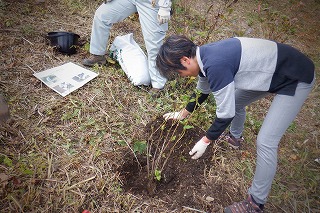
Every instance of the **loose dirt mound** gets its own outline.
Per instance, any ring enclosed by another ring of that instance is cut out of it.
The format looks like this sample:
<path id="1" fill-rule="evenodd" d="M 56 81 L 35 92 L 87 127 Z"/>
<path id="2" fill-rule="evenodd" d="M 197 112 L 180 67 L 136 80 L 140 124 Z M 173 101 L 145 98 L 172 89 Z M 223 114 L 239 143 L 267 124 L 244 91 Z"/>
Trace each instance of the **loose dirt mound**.
<path id="1" fill-rule="evenodd" d="M 151 135 L 151 138 L 147 138 L 149 147 L 161 147 L 166 137 L 176 139 L 169 142 L 162 154 L 162 163 L 168 156 L 168 160 L 162 172 L 160 181 L 155 180 L 153 175 L 152 179 L 155 184 L 154 189 L 149 183 L 147 168 L 148 168 L 146 154 L 142 155 L 137 154 L 136 159 L 132 153 L 125 155 L 125 162 L 119 171 L 123 180 L 123 186 L 124 190 L 134 194 L 139 194 L 148 197 L 156 197 L 166 202 L 174 209 L 184 207 L 212 211 L 218 208 L 214 203 L 218 203 L 223 205 L 227 205 L 231 203 L 230 196 L 240 196 L 232 189 L 228 189 L 227 185 L 216 184 L 211 184 L 205 180 L 212 163 L 211 158 L 213 154 L 213 149 L 208 148 L 202 157 L 197 160 L 192 160 L 189 153 L 196 141 L 200 139 L 204 134 L 203 130 L 197 127 L 185 130 L 183 124 L 170 121 L 165 122 L 162 118 L 158 118 L 146 125 L 145 132 L 146 137 Z M 159 155 L 159 150 L 155 151 L 157 148 L 151 148 L 153 154 L 149 161 L 149 166 Z M 137 161 L 138 160 L 141 166 L 140 167 Z M 178 138 L 183 135 L 180 140 Z"/>

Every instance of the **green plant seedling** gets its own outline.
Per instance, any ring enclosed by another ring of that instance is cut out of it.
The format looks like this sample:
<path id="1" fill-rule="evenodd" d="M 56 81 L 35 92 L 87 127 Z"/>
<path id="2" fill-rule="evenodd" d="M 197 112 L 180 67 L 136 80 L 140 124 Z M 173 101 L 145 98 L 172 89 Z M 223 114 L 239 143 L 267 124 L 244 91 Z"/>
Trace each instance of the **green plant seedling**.
<path id="1" fill-rule="evenodd" d="M 154 173 L 155 179 L 158 181 L 162 180 L 161 179 L 161 171 L 156 169 Z"/>

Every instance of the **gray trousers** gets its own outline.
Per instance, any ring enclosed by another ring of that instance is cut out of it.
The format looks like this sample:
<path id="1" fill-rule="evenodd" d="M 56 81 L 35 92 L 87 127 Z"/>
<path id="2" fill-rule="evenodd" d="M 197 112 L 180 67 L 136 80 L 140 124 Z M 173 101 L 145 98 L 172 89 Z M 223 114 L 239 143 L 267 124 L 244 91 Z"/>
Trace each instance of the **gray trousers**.
<path id="1" fill-rule="evenodd" d="M 257 147 L 257 156 L 255 172 L 251 187 L 249 188 L 248 193 L 252 195 L 257 203 L 264 204 L 267 200 L 276 171 L 277 167 L 277 161 L 278 145 L 282 136 L 291 123 L 295 118 L 300 110 L 308 95 L 311 91 L 315 81 L 315 80 L 310 84 L 299 82 L 294 96 L 281 95 L 277 94 L 274 98 L 257 137 L 256 145 Z M 243 132 L 245 119 L 246 117 L 245 107 L 251 103 L 268 95 L 270 93 L 258 91 L 249 91 L 237 89 L 235 94 L 236 114 L 230 126 L 230 132 L 234 137 L 239 138 Z"/>
<path id="2" fill-rule="evenodd" d="M 148 59 L 148 66 L 152 87 L 162 89 L 166 83 L 167 79 L 161 76 L 156 67 L 155 61 L 158 51 L 162 44 L 168 29 L 168 23 L 160 25 L 157 19 L 157 15 L 159 8 L 158 6 L 152 7 L 152 0 L 113 0 L 113 1 L 103 4 L 96 10 L 93 22 L 90 43 L 90 54 L 101 55 L 106 54 L 107 45 L 109 40 L 110 30 L 114 23 L 120 22 L 132 14 L 138 11 L 142 32 L 146 47 Z"/>

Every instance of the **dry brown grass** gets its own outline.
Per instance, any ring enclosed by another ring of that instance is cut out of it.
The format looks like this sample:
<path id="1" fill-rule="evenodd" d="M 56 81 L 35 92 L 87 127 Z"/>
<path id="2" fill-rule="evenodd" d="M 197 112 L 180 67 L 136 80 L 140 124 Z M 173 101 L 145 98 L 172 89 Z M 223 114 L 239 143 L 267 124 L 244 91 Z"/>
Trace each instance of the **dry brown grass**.
<path id="1" fill-rule="evenodd" d="M 89 209 L 93 212 L 171 212 L 164 201 L 154 198 L 144 200 L 140 196 L 124 192 L 121 187 L 121 183 L 117 169 L 123 162 L 122 152 L 128 146 L 121 146 L 123 140 L 132 145 L 134 141 L 143 138 L 141 131 L 145 125 L 158 115 L 184 106 L 180 96 L 193 87 L 194 81 L 189 85 L 183 80 L 168 84 L 168 90 L 158 99 L 152 99 L 144 90 L 132 86 L 118 66 L 98 67 L 94 69 L 100 75 L 80 89 L 63 98 L 38 81 L 32 74 L 71 61 L 79 64 L 88 53 L 83 49 L 79 49 L 78 54 L 71 56 L 58 55 L 46 42 L 44 36 L 47 32 L 59 30 L 71 31 L 80 34 L 82 41 L 88 41 L 94 12 L 100 1 L 79 0 L 45 1 L 30 0 L 26 1 L 0 0 L 0 63 L 0 87 L 9 104 L 12 118 L 9 122 L 0 126 L 0 212 L 80 212 L 84 209 Z M 239 1 L 226 10 L 222 1 L 213 2 L 200 0 L 179 0 L 168 34 L 182 33 L 191 37 L 199 43 L 216 40 L 236 35 L 268 38 L 286 42 L 300 49 L 311 57 L 316 63 L 317 74 L 319 80 L 320 52 L 319 27 L 319 2 L 313 0 L 284 2 L 272 1 L 259 7 L 258 1 Z M 320 165 L 313 160 L 320 157 L 319 140 L 319 120 L 320 114 L 319 81 L 294 124 L 282 140 L 279 152 L 279 168 L 267 206 L 268 212 L 320 212 L 320 205 Z M 216 167 L 210 169 L 207 175 L 209 183 L 220 184 L 222 179 L 228 179 L 244 196 L 251 179 L 255 156 L 251 156 L 251 152 L 245 151 L 240 154 L 246 156 L 241 161 L 235 160 L 239 154 L 232 152 L 214 156 Z M 250 109 L 245 135 L 254 150 L 254 140 L 258 127 L 269 103 L 267 99 L 254 105 Z M 128 19 L 114 27 L 111 36 L 111 42 L 115 35 L 134 32 L 136 41 L 144 46 L 137 20 Z M 193 117 L 200 119 L 194 122 L 206 128 L 214 115 L 209 115 L 209 120 L 199 114 Z M 210 104 L 205 104 L 199 111 L 206 112 L 212 110 Z M 208 30 L 212 30 L 211 34 L 207 35 Z"/>

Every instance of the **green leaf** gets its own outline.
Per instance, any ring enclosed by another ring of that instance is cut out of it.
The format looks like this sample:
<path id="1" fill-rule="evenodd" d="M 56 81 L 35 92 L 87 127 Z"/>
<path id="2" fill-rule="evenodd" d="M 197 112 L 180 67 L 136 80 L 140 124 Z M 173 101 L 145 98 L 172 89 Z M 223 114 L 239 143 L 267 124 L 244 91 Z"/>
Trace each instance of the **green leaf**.
<path id="1" fill-rule="evenodd" d="M 26 175 L 32 175 L 34 172 L 30 169 L 26 166 L 28 165 L 23 164 L 19 166 L 21 167 L 19 168 L 20 172 Z"/>
<path id="2" fill-rule="evenodd" d="M 134 143 L 134 147 L 133 148 L 134 152 L 139 152 L 140 154 L 144 153 L 147 147 L 146 142 L 144 141 L 139 141 Z"/>
<path id="3" fill-rule="evenodd" d="M 3 160 L 3 163 L 7 166 L 12 167 L 13 165 L 12 160 L 6 156 L 5 157 Z"/>
<path id="4" fill-rule="evenodd" d="M 184 162 L 187 162 L 187 160 L 185 156 L 180 156 L 180 160 Z"/>
<path id="5" fill-rule="evenodd" d="M 174 141 L 176 139 L 176 135 L 173 135 L 170 139 L 170 141 Z"/>
<path id="6" fill-rule="evenodd" d="M 126 146 L 127 145 L 125 141 L 124 140 L 121 140 L 117 141 L 118 145 L 122 146 Z"/>
<path id="7" fill-rule="evenodd" d="M 164 124 L 162 125 L 161 125 L 160 129 L 163 131 L 165 129 L 166 125 Z"/>
<path id="8" fill-rule="evenodd" d="M 195 127 L 190 125 L 186 125 L 182 128 L 185 129 L 191 129 Z"/>
<path id="9" fill-rule="evenodd" d="M 23 168 L 25 169 L 21 169 L 21 172 L 26 175 L 32 175 L 33 173 L 33 171 L 27 168 Z"/>
<path id="10" fill-rule="evenodd" d="M 159 181 L 161 180 L 161 171 L 157 170 L 155 170 L 155 179 Z"/>

